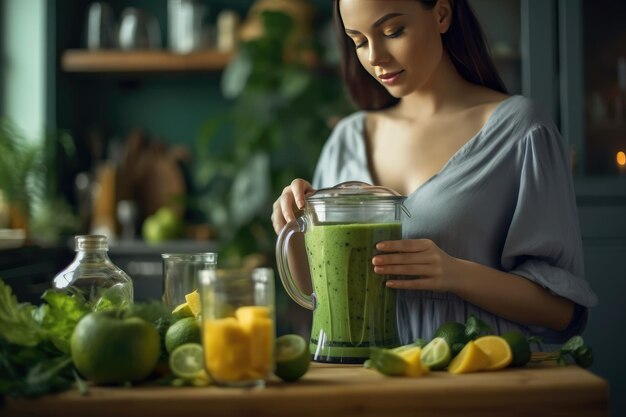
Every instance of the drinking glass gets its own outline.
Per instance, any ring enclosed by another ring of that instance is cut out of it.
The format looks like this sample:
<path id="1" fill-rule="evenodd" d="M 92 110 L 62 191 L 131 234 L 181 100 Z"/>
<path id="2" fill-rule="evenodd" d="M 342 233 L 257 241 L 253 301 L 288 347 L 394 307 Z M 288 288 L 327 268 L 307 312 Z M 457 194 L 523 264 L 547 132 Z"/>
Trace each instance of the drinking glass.
<path id="1" fill-rule="evenodd" d="M 200 290 L 202 306 L 202 314 L 204 361 L 206 370 L 217 385 L 229 387 L 242 387 L 263 386 L 273 371 L 274 367 L 275 315 L 274 274 L 269 267 L 243 270 L 208 270 L 200 272 Z"/>
<path id="2" fill-rule="evenodd" d="M 172 309 L 185 302 L 185 295 L 190 293 L 198 289 L 198 274 L 202 271 L 216 268 L 217 254 L 212 252 L 205 253 L 192 253 L 188 254 L 178 253 L 170 253 L 162 254 L 163 262 L 163 303 Z"/>

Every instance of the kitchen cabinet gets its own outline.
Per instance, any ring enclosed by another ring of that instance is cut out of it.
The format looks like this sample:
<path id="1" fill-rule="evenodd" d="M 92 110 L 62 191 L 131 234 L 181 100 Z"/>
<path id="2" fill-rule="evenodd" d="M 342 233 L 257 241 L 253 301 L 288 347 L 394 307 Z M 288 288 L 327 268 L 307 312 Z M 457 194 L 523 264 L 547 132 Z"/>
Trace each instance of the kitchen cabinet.
<path id="1" fill-rule="evenodd" d="M 203 387 L 174 388 L 161 386 L 107 387 L 91 387 L 89 395 L 81 396 L 76 390 L 37 399 L 8 400 L 0 414 L 13 417 L 39 415 L 67 417 L 90 415 L 94 417 L 116 415 L 144 417 L 174 416 L 200 414 L 210 416 L 237 416 L 362 417 L 387 416 L 406 417 L 419 415 L 445 417 L 526 415 L 541 416 L 595 417 L 606 416 L 608 407 L 608 385 L 604 380 L 576 366 L 557 367 L 548 365 L 530 365 L 525 368 L 457 375 L 441 372 L 435 372 L 420 378 L 387 377 L 358 365 L 334 365 L 313 363 L 307 374 L 297 382 L 291 384 L 272 379 L 265 389 Z"/>

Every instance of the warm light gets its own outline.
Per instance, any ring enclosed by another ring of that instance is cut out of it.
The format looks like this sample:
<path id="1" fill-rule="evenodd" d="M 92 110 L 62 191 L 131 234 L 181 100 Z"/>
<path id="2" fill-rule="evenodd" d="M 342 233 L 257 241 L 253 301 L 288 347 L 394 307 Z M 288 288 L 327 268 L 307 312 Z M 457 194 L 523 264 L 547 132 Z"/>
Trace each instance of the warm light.
<path id="1" fill-rule="evenodd" d="M 622 151 L 618 151 L 616 155 L 616 161 L 618 165 L 618 166 L 622 167 L 626 166 L 626 153 Z"/>

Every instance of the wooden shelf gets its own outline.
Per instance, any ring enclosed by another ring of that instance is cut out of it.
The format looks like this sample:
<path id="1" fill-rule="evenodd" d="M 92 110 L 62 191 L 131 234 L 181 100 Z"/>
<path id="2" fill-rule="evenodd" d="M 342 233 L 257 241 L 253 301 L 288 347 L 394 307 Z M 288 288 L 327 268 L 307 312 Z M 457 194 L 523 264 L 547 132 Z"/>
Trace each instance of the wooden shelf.
<path id="1" fill-rule="evenodd" d="M 232 57 L 232 53 L 224 53 L 214 50 L 199 51 L 187 54 L 178 54 L 163 50 L 130 51 L 110 50 L 93 51 L 76 49 L 64 51 L 61 60 L 61 66 L 64 72 L 83 73 L 118 73 L 141 72 L 180 72 L 203 71 L 215 71 L 224 69 Z"/>

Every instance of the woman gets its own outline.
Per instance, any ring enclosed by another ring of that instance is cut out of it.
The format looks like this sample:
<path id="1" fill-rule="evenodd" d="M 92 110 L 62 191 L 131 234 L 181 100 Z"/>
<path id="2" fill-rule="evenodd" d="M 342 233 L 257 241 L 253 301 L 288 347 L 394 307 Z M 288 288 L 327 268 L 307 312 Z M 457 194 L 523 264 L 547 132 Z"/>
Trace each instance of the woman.
<path id="1" fill-rule="evenodd" d="M 412 216 L 403 222 L 403 240 L 377 243 L 380 254 L 371 259 L 376 273 L 398 275 L 386 285 L 398 289 L 398 318 L 401 341 L 406 344 L 418 337 L 430 339 L 440 324 L 450 321 L 464 322 L 471 313 L 490 324 L 498 334 L 511 329 L 542 336 L 545 343 L 560 343 L 584 329 L 588 308 L 598 301 L 583 277 L 583 256 L 572 181 L 558 129 L 525 97 L 508 95 L 488 54 L 480 27 L 466 0 L 397 1 L 383 0 L 335 0 L 335 16 L 341 40 L 344 78 L 355 102 L 362 110 L 342 119 L 325 145 L 311 184 L 299 178 L 286 187 L 274 206 L 272 221 L 277 233 L 304 205 L 304 197 L 313 190 L 353 179 L 390 187 L 408 196 L 405 204 Z"/>

